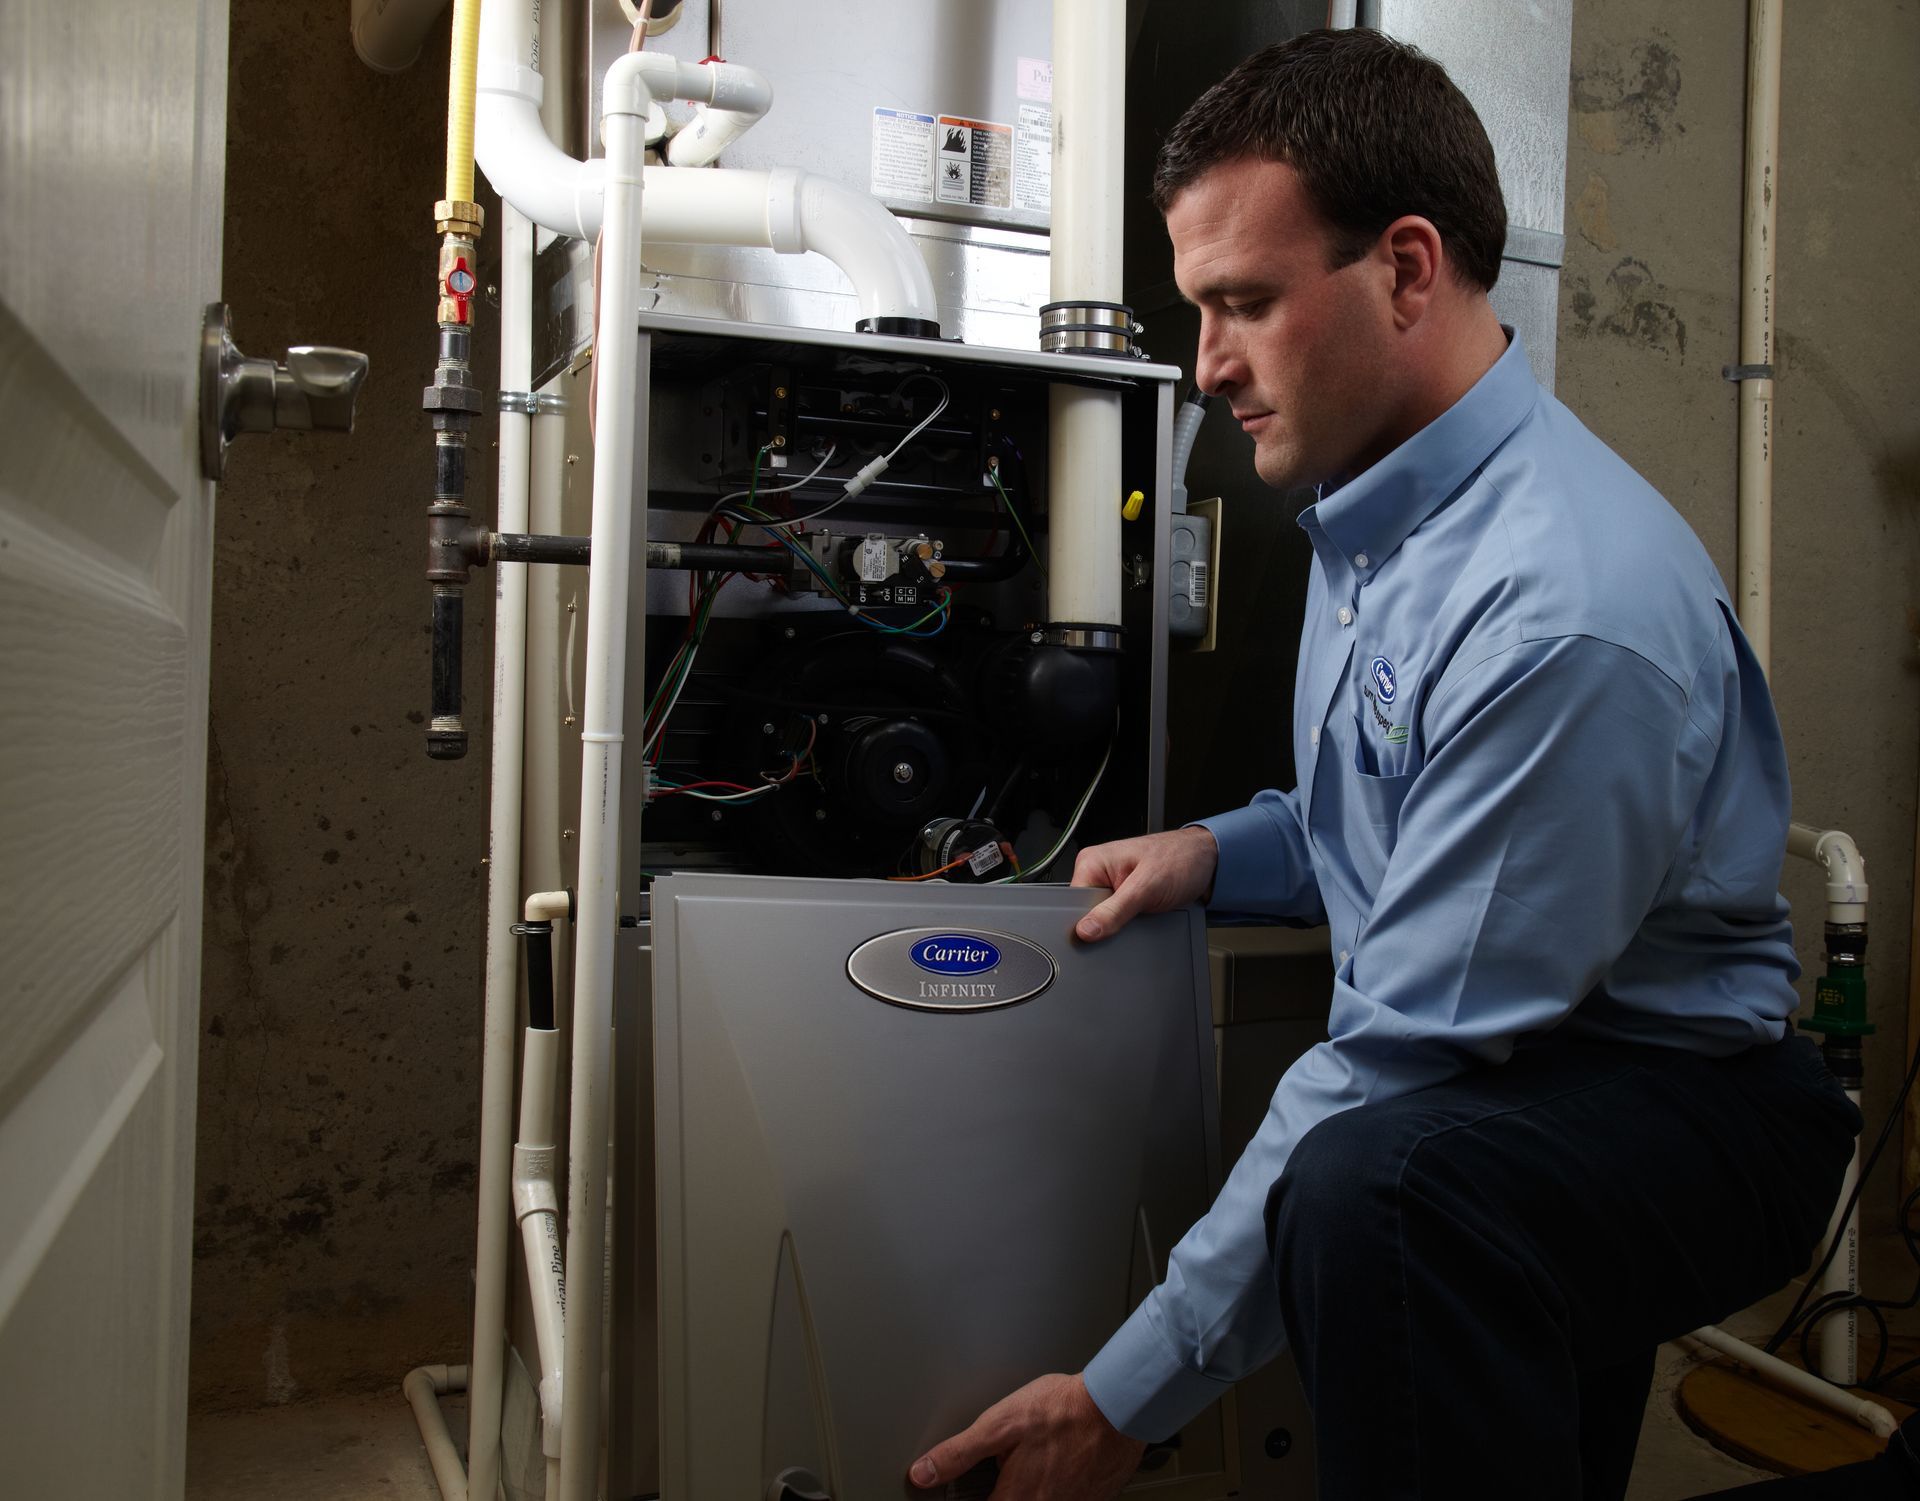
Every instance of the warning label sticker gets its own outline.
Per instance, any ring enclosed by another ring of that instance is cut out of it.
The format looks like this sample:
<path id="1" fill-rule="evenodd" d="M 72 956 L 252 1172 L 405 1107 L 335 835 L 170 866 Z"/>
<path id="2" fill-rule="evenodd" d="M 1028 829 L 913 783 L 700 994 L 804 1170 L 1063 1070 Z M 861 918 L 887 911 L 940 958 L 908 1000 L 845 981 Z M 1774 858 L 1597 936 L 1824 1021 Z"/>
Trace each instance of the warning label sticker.
<path id="1" fill-rule="evenodd" d="M 937 120 L 938 147 L 937 196 L 941 202 L 1005 209 L 1012 205 L 1013 133 L 1011 126 L 944 115 Z"/>
<path id="2" fill-rule="evenodd" d="M 877 197 L 929 202 L 934 200 L 934 147 L 935 121 L 933 116 L 875 106 L 873 111 L 870 191 Z"/>
<path id="3" fill-rule="evenodd" d="M 1019 108 L 1019 122 L 1015 153 L 1015 207 L 1046 214 L 1050 210 L 1052 149 L 1051 142 L 1052 111 L 1049 105 L 1021 104 Z"/>

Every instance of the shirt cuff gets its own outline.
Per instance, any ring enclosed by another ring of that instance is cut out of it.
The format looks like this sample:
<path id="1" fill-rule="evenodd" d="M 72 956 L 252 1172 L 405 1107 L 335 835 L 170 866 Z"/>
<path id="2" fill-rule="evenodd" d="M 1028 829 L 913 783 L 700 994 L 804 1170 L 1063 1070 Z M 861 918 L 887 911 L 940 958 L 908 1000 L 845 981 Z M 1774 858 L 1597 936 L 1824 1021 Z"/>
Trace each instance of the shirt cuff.
<path id="1" fill-rule="evenodd" d="M 1087 1366 L 1082 1377 L 1096 1406 L 1119 1432 L 1136 1440 L 1151 1443 L 1168 1440 L 1231 1388 L 1232 1384 L 1198 1372 L 1173 1355 L 1154 1325 L 1149 1311 L 1154 1300 L 1150 1294 Z"/>
<path id="2" fill-rule="evenodd" d="M 1275 830 L 1271 814 L 1258 806 L 1247 806 L 1195 821 L 1195 826 L 1209 830 L 1218 846 L 1218 857 L 1212 890 L 1205 905 L 1219 911 L 1264 914 L 1277 913 L 1273 861 Z"/>

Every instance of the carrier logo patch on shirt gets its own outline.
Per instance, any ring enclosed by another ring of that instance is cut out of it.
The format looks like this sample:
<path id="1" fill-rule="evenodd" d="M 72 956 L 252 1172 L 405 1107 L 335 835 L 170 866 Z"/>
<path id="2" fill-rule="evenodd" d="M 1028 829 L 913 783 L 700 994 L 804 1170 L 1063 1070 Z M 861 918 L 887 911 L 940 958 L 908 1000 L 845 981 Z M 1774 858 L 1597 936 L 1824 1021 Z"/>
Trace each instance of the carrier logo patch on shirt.
<path id="1" fill-rule="evenodd" d="M 1369 670 L 1372 682 L 1381 704 L 1390 705 L 1394 702 L 1397 684 L 1394 668 L 1389 660 L 1382 656 L 1377 656 L 1372 659 Z"/>

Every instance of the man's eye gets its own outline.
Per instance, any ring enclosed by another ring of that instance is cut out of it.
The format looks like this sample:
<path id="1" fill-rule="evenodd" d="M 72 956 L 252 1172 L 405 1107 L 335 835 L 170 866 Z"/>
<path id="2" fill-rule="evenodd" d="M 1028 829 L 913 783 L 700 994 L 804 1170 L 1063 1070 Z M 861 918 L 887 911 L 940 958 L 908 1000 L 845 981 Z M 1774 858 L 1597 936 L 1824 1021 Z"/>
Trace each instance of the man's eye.
<path id="1" fill-rule="evenodd" d="M 1268 302 L 1264 299 L 1238 303 L 1229 303 L 1225 305 L 1225 312 L 1230 318 L 1246 320 L 1256 317 L 1266 308 Z"/>

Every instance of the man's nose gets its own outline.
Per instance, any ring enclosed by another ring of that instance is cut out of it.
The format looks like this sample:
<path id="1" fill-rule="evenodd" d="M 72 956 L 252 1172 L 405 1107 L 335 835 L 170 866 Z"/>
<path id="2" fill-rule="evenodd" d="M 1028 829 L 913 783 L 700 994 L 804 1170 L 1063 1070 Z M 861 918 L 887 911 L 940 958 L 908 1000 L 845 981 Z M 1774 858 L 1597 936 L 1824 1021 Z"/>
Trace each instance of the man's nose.
<path id="1" fill-rule="evenodd" d="M 1223 332 L 1217 320 L 1203 312 L 1196 358 L 1195 381 L 1201 390 L 1216 396 L 1229 395 L 1234 387 L 1244 384 L 1245 368 L 1235 342 Z"/>

